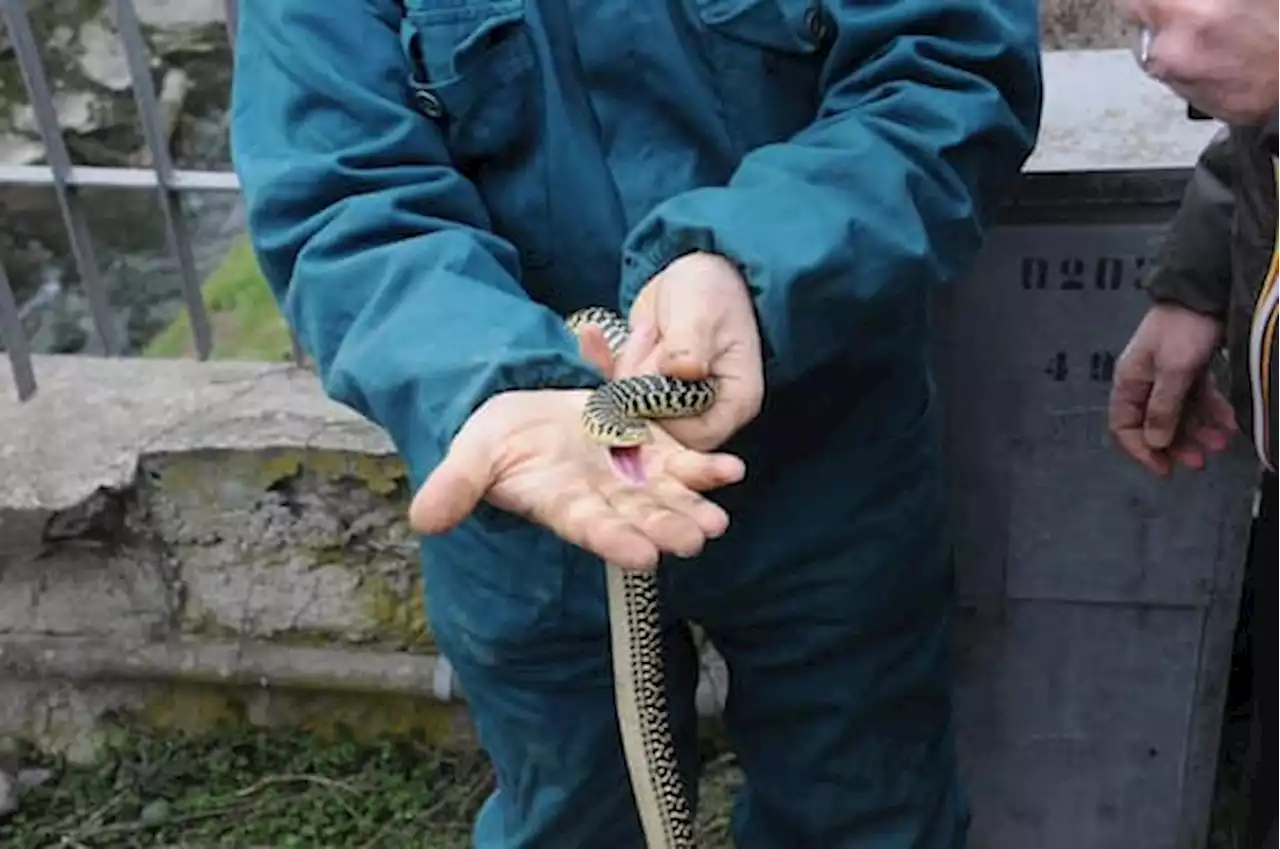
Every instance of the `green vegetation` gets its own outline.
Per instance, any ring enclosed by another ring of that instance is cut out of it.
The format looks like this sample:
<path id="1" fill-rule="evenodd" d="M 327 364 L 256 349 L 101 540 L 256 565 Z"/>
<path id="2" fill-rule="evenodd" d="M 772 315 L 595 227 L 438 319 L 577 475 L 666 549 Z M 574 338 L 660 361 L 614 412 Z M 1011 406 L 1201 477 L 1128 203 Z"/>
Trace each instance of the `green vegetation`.
<path id="1" fill-rule="evenodd" d="M 203 295 L 213 328 L 214 344 L 211 359 L 280 361 L 288 358 L 291 349 L 288 330 L 257 263 L 247 238 L 241 237 L 234 244 L 203 286 Z M 173 358 L 194 356 L 195 351 L 188 317 L 185 310 L 176 320 L 149 343 L 143 352 L 143 356 L 155 358 Z"/>
<path id="2" fill-rule="evenodd" d="M 172 732 L 122 732 L 100 764 L 83 768 L 51 764 L 57 773 L 50 781 L 24 795 L 20 811 L 0 828 L 0 845 L 10 849 L 138 849 L 142 847 L 316 849 L 468 849 L 473 816 L 493 785 L 489 768 L 480 755 L 390 739 L 371 743 L 322 739 L 303 732 L 226 726 L 207 736 L 185 737 Z M 738 777 L 728 758 L 708 742 L 699 845 L 711 849 L 727 846 L 728 803 Z"/>

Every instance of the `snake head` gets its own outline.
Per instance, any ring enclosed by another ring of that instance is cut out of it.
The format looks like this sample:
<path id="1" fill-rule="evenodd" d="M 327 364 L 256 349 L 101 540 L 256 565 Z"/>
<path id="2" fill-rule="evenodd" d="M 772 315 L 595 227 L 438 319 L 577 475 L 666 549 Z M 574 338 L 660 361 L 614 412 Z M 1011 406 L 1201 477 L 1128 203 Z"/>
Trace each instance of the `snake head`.
<path id="1" fill-rule="evenodd" d="M 621 449 L 636 448 L 654 441 L 648 425 L 642 421 L 625 421 L 615 417 L 607 419 L 584 411 L 583 420 L 584 428 L 592 441 L 611 449 Z"/>
<path id="2" fill-rule="evenodd" d="M 652 435 L 648 425 L 644 419 L 629 414 L 619 395 L 622 388 L 619 383 L 609 383 L 600 387 L 589 396 L 582 411 L 582 426 L 587 435 L 594 441 L 602 445 L 613 448 L 637 447 L 652 441 Z"/>

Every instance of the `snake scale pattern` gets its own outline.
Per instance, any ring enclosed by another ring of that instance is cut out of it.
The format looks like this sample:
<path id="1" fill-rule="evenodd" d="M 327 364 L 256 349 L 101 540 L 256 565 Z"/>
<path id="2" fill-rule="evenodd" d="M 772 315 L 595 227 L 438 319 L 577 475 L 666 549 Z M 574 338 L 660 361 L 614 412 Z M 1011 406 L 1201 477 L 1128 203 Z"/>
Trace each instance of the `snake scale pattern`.
<path id="1" fill-rule="evenodd" d="M 693 819 L 678 766 L 678 760 L 667 709 L 659 584 L 654 571 L 639 572 L 608 565 L 606 571 L 616 705 L 627 767 L 648 849 L 695 849 Z M 582 428 L 590 439 L 609 448 L 626 449 L 642 445 L 652 438 L 646 420 L 697 416 L 715 401 L 715 387 L 708 381 L 689 381 L 658 375 L 644 375 L 607 382 L 592 393 L 583 409 Z M 615 357 L 629 336 L 630 328 L 624 319 L 608 309 L 592 307 L 574 313 L 565 320 L 568 329 L 576 334 L 589 325 L 598 327 Z"/>

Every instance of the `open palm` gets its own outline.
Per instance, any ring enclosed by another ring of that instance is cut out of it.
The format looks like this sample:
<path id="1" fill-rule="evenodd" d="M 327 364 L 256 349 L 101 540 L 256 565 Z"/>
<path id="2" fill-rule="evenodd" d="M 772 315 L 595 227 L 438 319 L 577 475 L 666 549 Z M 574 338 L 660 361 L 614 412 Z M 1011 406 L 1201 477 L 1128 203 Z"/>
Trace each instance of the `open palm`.
<path id="1" fill-rule="evenodd" d="M 446 457 L 419 490 L 410 508 L 410 525 L 419 533 L 441 533 L 459 524 L 483 498 L 492 505 L 545 526 L 563 538 L 623 568 L 652 569 L 664 553 L 688 558 L 700 552 L 707 540 L 721 535 L 729 525 L 726 512 L 699 493 L 740 480 L 744 471 L 740 459 L 728 455 L 704 453 L 685 448 L 655 427 L 653 441 L 640 449 L 643 480 L 631 480 L 616 467 L 607 448 L 591 442 L 581 430 L 581 412 L 590 392 L 583 390 L 536 390 L 501 393 L 482 405 L 461 430 Z"/>

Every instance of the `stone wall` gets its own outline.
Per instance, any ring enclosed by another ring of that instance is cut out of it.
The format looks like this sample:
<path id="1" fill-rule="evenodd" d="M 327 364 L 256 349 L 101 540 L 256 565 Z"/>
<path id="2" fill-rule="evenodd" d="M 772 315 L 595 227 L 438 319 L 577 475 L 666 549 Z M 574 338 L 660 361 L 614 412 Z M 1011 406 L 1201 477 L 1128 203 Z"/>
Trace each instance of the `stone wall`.
<path id="1" fill-rule="evenodd" d="M 104 734 L 121 720 L 199 728 L 223 719 L 324 729 L 344 724 L 364 733 L 415 732 L 441 742 L 469 743 L 470 732 L 449 667 L 436 657 L 423 609 L 416 545 L 404 519 L 408 494 L 403 468 L 382 432 L 323 397 L 313 374 L 286 366 L 41 356 L 36 365 L 40 391 L 28 404 L 0 403 L 0 694 L 0 739 L 21 737 L 81 759 L 91 757 Z M 7 368 L 0 366 L 0 400 L 14 397 Z"/>

